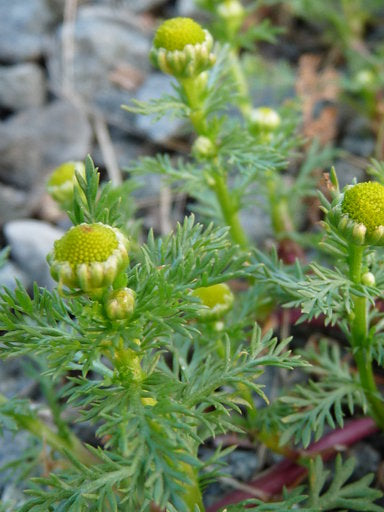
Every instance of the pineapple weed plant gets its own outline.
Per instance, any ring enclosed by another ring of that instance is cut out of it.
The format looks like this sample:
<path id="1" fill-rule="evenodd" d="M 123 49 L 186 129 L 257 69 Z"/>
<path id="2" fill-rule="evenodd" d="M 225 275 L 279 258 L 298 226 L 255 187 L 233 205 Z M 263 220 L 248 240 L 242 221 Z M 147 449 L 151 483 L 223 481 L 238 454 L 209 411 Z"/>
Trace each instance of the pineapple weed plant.
<path id="1" fill-rule="evenodd" d="M 373 369 L 384 362 L 383 337 L 384 315 L 380 298 L 384 284 L 383 256 L 384 234 L 384 165 L 375 160 L 370 169 L 376 181 L 349 185 L 340 192 L 335 171 L 330 173 L 325 194 L 319 194 L 324 218 L 317 232 L 299 234 L 304 198 L 316 197 L 316 169 L 330 160 L 331 150 L 308 144 L 298 136 L 298 108 L 294 101 L 286 102 L 277 112 L 267 107 L 254 108 L 239 49 L 259 39 L 273 40 L 277 32 L 265 23 L 244 33 L 239 30 L 247 14 L 240 2 L 206 0 L 203 5 L 218 16 L 211 28 L 221 43 L 214 43 L 211 33 L 189 18 L 167 19 L 156 31 L 150 57 L 154 65 L 175 78 L 174 95 L 125 107 L 131 111 L 158 116 L 169 114 L 188 119 L 195 133 L 190 157 L 176 161 L 165 155 L 141 159 L 130 168 L 131 173 L 157 173 L 196 200 L 194 206 L 203 224 L 190 215 L 170 234 L 158 239 L 151 231 L 145 244 L 137 243 L 129 179 L 120 187 L 99 186 L 99 175 L 89 156 L 85 163 L 64 163 L 49 179 L 48 190 L 67 212 L 74 226 L 55 244 L 47 259 L 58 286 L 53 292 L 35 287 L 31 297 L 19 283 L 15 291 L 2 290 L 0 303 L 1 357 L 28 356 L 50 410 L 50 422 L 44 421 L 27 399 L 0 397 L 0 426 L 13 430 L 23 429 L 31 433 L 31 447 L 9 466 L 11 477 L 25 480 L 31 472 L 26 501 L 18 511 L 142 511 L 205 512 L 203 497 L 203 489 L 222 474 L 220 459 L 234 448 L 218 448 L 210 459 L 201 461 L 199 448 L 215 436 L 232 432 L 243 433 L 301 464 L 309 472 L 308 484 L 282 491 L 271 504 L 255 498 L 219 509 L 228 511 L 319 510 L 384 510 L 374 502 L 382 495 L 371 486 L 373 475 L 350 481 L 355 461 L 338 457 L 331 477 L 310 441 L 321 439 L 325 429 L 343 427 L 345 416 L 369 415 L 379 428 L 384 428 L 384 404 Z M 278 305 L 301 310 L 300 321 L 322 318 L 325 324 L 335 326 L 346 342 L 344 347 L 327 338 L 299 350 L 290 350 L 291 338 L 279 339 L 259 326 Z M 269 213 L 277 247 L 269 253 L 253 246 L 241 224 L 240 211 L 258 200 Z M 291 371 L 298 367 L 304 376 L 293 389 L 284 389 L 271 404 L 258 380 L 268 365 Z M 73 430 L 74 410 L 78 420 L 94 424 L 98 446 L 86 445 Z M 293 159 L 305 152 L 297 177 L 288 184 L 282 172 Z M 302 255 L 302 246 L 316 255 L 316 262 L 304 263 L 284 252 L 288 244 L 293 256 Z M 256 394 L 266 402 L 263 408 L 255 406 Z"/>

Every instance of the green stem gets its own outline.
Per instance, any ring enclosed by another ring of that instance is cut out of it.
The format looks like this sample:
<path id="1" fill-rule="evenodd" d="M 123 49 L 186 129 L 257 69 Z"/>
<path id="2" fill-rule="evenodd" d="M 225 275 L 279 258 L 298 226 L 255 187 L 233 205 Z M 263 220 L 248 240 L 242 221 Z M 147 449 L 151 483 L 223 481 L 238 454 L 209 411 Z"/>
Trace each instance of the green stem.
<path id="1" fill-rule="evenodd" d="M 212 187 L 216 194 L 226 224 L 230 227 L 230 231 L 233 241 L 243 248 L 247 248 L 249 244 L 248 240 L 239 220 L 238 209 L 233 200 L 228 189 L 226 181 L 222 173 L 216 173 L 214 177 L 214 183 Z"/>
<path id="2" fill-rule="evenodd" d="M 229 58 L 232 74 L 236 84 L 239 95 L 239 108 L 245 118 L 250 112 L 252 108 L 252 103 L 250 98 L 250 94 L 248 84 L 241 65 L 239 57 L 238 50 L 232 49 L 229 54 Z"/>
<path id="3" fill-rule="evenodd" d="M 194 128 L 198 135 L 207 135 L 208 131 L 208 126 L 204 110 L 203 99 L 203 95 L 205 91 L 205 84 L 201 76 L 197 77 L 179 79 L 180 86 L 181 85 L 189 107 L 191 111 L 189 115 L 190 120 Z"/>
<path id="4" fill-rule="evenodd" d="M 289 210 L 287 197 L 280 194 L 284 187 L 280 180 L 273 174 L 267 178 L 268 197 L 271 215 L 271 221 L 274 232 L 276 236 L 282 233 L 286 233 L 294 231 L 293 222 Z"/>
<path id="5" fill-rule="evenodd" d="M 212 188 L 215 193 L 220 206 L 223 217 L 226 223 L 230 228 L 231 236 L 234 242 L 240 245 L 240 247 L 245 248 L 249 245 L 247 237 L 240 223 L 238 212 L 239 208 L 230 194 L 225 177 L 225 172 L 221 169 L 215 169 L 217 166 L 217 158 L 213 156 L 212 160 L 213 178 L 213 183 Z M 207 136 L 216 146 L 216 141 L 212 139 L 212 130 L 207 122 L 204 110 L 203 99 L 205 88 L 204 80 L 200 76 L 200 82 L 199 77 L 195 78 L 188 78 L 179 80 L 191 110 L 190 115 L 190 120 L 197 134 Z"/>
<path id="6" fill-rule="evenodd" d="M 12 413 L 12 417 L 16 422 L 20 428 L 23 428 L 50 445 L 55 450 L 61 453 L 65 456 L 69 453 L 75 459 L 86 465 L 98 464 L 102 461 L 89 451 L 73 433 L 70 433 L 65 439 L 53 431 L 42 421 L 35 417 L 20 415 L 22 414 Z M 4 395 L 0 394 L 0 406 L 5 404 L 9 401 Z"/>
<path id="7" fill-rule="evenodd" d="M 375 420 L 380 427 L 384 430 L 384 404 L 381 398 L 375 382 L 372 364 L 372 359 L 370 347 L 368 311 L 368 304 L 367 297 L 355 296 L 352 297 L 353 303 L 353 317 L 351 323 L 351 331 L 350 342 L 353 349 L 353 353 L 358 370 L 361 383 Z M 351 280 L 357 285 L 361 283 L 361 276 L 364 251 L 364 247 L 350 244 L 349 251 L 349 275 Z"/>

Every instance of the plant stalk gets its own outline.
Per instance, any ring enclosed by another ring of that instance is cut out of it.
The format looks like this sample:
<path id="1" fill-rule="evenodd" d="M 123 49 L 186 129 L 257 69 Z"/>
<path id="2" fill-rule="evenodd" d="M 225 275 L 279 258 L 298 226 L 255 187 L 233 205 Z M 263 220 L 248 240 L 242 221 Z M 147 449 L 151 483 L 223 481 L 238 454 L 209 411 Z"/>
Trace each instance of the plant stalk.
<path id="1" fill-rule="evenodd" d="M 47 443 L 55 450 L 67 457 L 67 454 L 70 453 L 74 459 L 78 459 L 83 464 L 88 466 L 101 463 L 100 459 L 87 449 L 77 437 L 72 432 L 64 438 L 53 431 L 41 420 L 36 417 L 26 416 L 13 412 L 12 417 L 19 426 Z M 4 395 L 0 394 L 0 406 L 5 404 L 9 401 Z"/>
<path id="2" fill-rule="evenodd" d="M 238 208 L 236 208 L 233 200 L 228 189 L 226 181 L 223 175 L 217 173 L 214 177 L 214 182 L 213 189 L 219 202 L 223 217 L 226 223 L 230 228 L 231 236 L 234 242 L 244 249 L 248 247 L 249 243 L 246 235 L 241 225 L 238 213 Z"/>
<path id="3" fill-rule="evenodd" d="M 212 190 L 214 191 L 220 206 L 223 217 L 226 223 L 230 228 L 231 238 L 242 248 L 247 248 L 249 244 L 247 237 L 240 223 L 238 212 L 239 208 L 231 196 L 226 180 L 226 173 L 221 169 L 216 170 L 217 166 L 217 156 L 209 158 L 212 162 L 213 178 Z M 186 99 L 191 110 L 189 117 L 192 124 L 198 136 L 207 136 L 215 146 L 217 144 L 213 136 L 213 129 L 209 126 L 204 109 L 204 96 L 206 85 L 200 74 L 200 77 L 194 78 L 187 78 L 179 80 Z"/>
<path id="4" fill-rule="evenodd" d="M 384 404 L 381 398 L 375 382 L 372 365 L 372 358 L 370 348 L 368 311 L 368 302 L 366 297 L 354 295 L 352 299 L 353 301 L 353 315 L 350 327 L 350 340 L 361 383 L 375 420 L 380 427 L 384 430 Z M 362 267 L 364 251 L 364 247 L 350 244 L 349 249 L 349 264 L 350 268 L 349 273 L 350 279 L 358 286 L 361 282 Z"/>

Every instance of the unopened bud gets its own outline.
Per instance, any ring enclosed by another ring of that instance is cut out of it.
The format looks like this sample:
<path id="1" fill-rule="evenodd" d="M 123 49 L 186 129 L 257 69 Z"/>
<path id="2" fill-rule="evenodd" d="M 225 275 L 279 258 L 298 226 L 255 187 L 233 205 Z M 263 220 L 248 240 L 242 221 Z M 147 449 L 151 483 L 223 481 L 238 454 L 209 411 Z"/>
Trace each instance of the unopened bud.
<path id="1" fill-rule="evenodd" d="M 375 287 L 376 282 L 374 274 L 370 272 L 365 272 L 362 276 L 361 280 L 364 285 L 373 287 L 374 285 Z"/>
<path id="2" fill-rule="evenodd" d="M 110 320 L 128 320 L 132 315 L 134 310 L 135 304 L 135 295 L 134 291 L 129 288 L 123 288 L 111 291 L 104 300 L 104 305 L 107 316 Z"/>
<path id="3" fill-rule="evenodd" d="M 208 137 L 204 136 L 199 136 L 195 141 L 192 147 L 192 153 L 197 159 L 202 160 L 211 158 L 215 156 L 217 152 L 217 149 L 215 145 Z"/>

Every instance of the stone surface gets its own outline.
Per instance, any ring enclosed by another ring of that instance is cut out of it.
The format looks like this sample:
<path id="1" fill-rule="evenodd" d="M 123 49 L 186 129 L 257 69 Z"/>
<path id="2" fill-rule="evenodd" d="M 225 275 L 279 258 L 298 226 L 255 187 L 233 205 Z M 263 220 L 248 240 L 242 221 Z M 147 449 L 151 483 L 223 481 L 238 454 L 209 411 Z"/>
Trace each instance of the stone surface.
<path id="1" fill-rule="evenodd" d="M 364 180 L 365 173 L 363 169 L 357 166 L 352 163 L 345 160 L 338 160 L 334 162 L 335 169 L 337 174 L 340 187 L 342 189 L 347 185 L 353 183 L 354 177 L 359 182 Z"/>
<path id="2" fill-rule="evenodd" d="M 136 127 L 139 133 L 145 137 L 156 143 L 161 144 L 173 137 L 178 136 L 182 133 L 185 122 L 180 119 L 171 118 L 166 116 L 155 122 L 153 116 L 138 115 L 136 119 Z M 147 102 L 151 100 L 157 99 L 164 95 L 174 95 L 175 93 L 172 84 L 175 80 L 169 76 L 159 73 L 152 73 L 142 85 L 137 92 L 136 97 L 139 101 L 143 101 Z"/>
<path id="3" fill-rule="evenodd" d="M 260 460 L 255 452 L 242 450 L 237 450 L 219 460 L 226 464 L 222 470 L 225 475 L 237 480 L 244 482 L 247 482 L 253 478 L 255 474 L 260 468 Z M 204 492 L 204 502 L 207 507 L 218 501 L 219 498 L 233 490 L 233 487 L 224 481 L 218 481 L 208 486 Z M 204 452 L 201 454 L 203 459 L 207 459 L 208 457 L 213 455 L 213 451 L 208 449 L 204 449 Z"/>
<path id="4" fill-rule="evenodd" d="M 135 160 L 141 156 L 145 156 L 148 152 L 143 146 L 142 142 L 128 137 L 125 132 L 117 128 L 110 128 L 110 135 L 113 143 L 113 147 L 118 164 L 120 169 L 123 170 L 130 166 Z M 103 157 L 101 149 L 98 144 L 94 144 L 92 151 L 92 157 L 96 163 L 103 162 Z"/>
<path id="5" fill-rule="evenodd" d="M 139 13 L 144 12 L 164 4 L 168 1 L 166 0 L 139 0 L 141 1 L 135 0 L 123 0 L 123 5 L 135 13 Z M 101 4 L 102 2 L 104 0 L 101 0 Z"/>
<path id="6" fill-rule="evenodd" d="M 69 102 L 62 100 L 57 100 L 42 108 L 29 109 L 9 118 L 4 122 L 0 124 L 0 180 L 9 185 L 18 187 L 27 190 L 43 180 L 46 174 L 65 161 L 70 160 L 83 160 L 90 149 L 91 131 L 88 121 L 84 113 L 77 109 Z"/>
<path id="7" fill-rule="evenodd" d="M 7 243 L 11 249 L 11 257 L 32 281 L 36 282 L 41 286 L 51 289 L 56 285 L 53 279 L 51 278 L 48 264 L 46 260 L 47 254 L 52 250 L 54 242 L 63 235 L 63 231 L 56 228 L 45 222 L 31 219 L 11 221 L 5 224 L 4 231 Z"/>
<path id="8" fill-rule="evenodd" d="M 46 97 L 46 85 L 44 73 L 38 65 L 33 63 L 24 63 L 11 66 L 0 66 L 0 105 L 9 109 L 18 110 L 30 107 L 42 106 Z"/>
<path id="9" fill-rule="evenodd" d="M 186 17 L 197 18 L 201 17 L 202 11 L 197 6 L 195 0 L 177 0 L 175 9 L 176 11 L 176 15 L 179 16 Z"/>
<path id="10" fill-rule="evenodd" d="M 365 442 L 361 442 L 348 449 L 348 455 L 355 457 L 357 462 L 353 474 L 353 479 L 356 480 L 361 479 L 369 473 L 376 473 L 381 462 L 381 456 L 379 451 L 369 444 Z"/>
<path id="11" fill-rule="evenodd" d="M 0 0 L 0 60 L 4 62 L 15 62 L 39 58 L 44 52 L 49 44 L 49 34 L 54 22 L 54 14 L 48 7 L 46 0 Z"/>
<path id="12" fill-rule="evenodd" d="M 151 43 L 151 31 L 141 26 L 130 10 L 125 7 L 123 2 L 112 6 L 93 5 L 89 6 L 81 6 L 78 10 L 74 31 L 73 85 L 77 93 L 85 100 L 92 102 L 95 96 L 115 90 L 120 91 L 121 87 L 112 83 L 111 77 L 121 66 L 128 67 L 146 73 L 150 68 L 148 56 Z M 60 89 L 63 77 L 62 60 L 62 45 L 70 27 L 64 25 L 57 34 L 56 40 L 49 57 L 48 65 L 50 80 L 54 90 Z"/>
<path id="13" fill-rule="evenodd" d="M 101 113 L 104 119 L 111 125 L 131 133 L 135 131 L 135 116 L 134 114 L 123 109 L 121 105 L 129 104 L 132 96 L 128 91 L 118 90 L 115 88 L 110 88 L 108 89 L 104 89 L 99 92 L 96 92 L 93 98 L 93 104 L 97 111 Z"/>
<path id="14" fill-rule="evenodd" d="M 14 290 L 16 286 L 16 280 L 18 281 L 26 287 L 30 285 L 31 281 L 26 274 L 19 269 L 12 261 L 7 261 L 4 266 L 0 267 L 0 288 L 5 287 L 11 290 Z"/>
<path id="15" fill-rule="evenodd" d="M 0 225 L 9 220 L 28 216 L 28 214 L 32 211 L 34 203 L 34 195 L 10 186 L 0 183 Z"/>

